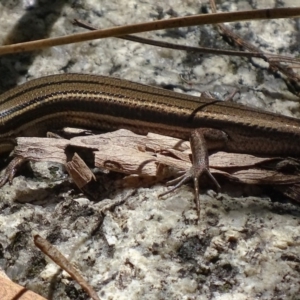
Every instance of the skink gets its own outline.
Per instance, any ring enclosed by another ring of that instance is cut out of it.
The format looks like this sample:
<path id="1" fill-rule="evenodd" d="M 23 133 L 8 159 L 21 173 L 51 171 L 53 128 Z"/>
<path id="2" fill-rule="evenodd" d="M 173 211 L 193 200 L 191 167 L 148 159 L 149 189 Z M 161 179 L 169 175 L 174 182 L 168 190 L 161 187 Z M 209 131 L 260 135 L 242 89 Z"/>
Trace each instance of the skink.
<path id="1" fill-rule="evenodd" d="M 275 114 L 229 102 L 216 101 L 209 98 L 191 96 L 115 78 L 103 76 L 79 74 L 64 74 L 44 77 L 30 81 L 0 95 L 0 153 L 2 141 L 19 136 L 43 136 L 47 131 L 65 126 L 73 126 L 111 131 L 120 128 L 126 128 L 138 133 L 154 132 L 184 139 L 188 139 L 193 128 L 214 128 L 224 131 L 228 138 L 226 145 L 222 145 L 222 150 L 242 153 L 293 156 L 300 156 L 300 120 Z"/>
<path id="2" fill-rule="evenodd" d="M 217 130 L 225 135 L 221 141 L 213 138 L 200 147 L 205 156 L 206 148 L 213 148 L 233 152 L 268 155 L 275 155 L 300 157 L 300 120 L 275 114 L 233 103 L 218 101 L 208 98 L 191 96 L 111 77 L 80 74 L 65 74 L 44 77 L 30 81 L 2 94 L 0 98 L 0 153 L 9 150 L 12 144 L 11 140 L 19 136 L 43 136 L 47 131 L 66 126 L 72 126 L 110 131 L 120 128 L 124 128 L 143 134 L 150 132 L 158 133 L 188 140 L 194 129 L 200 128 Z M 195 158 L 202 164 L 203 155 Z M 189 174 L 189 177 L 196 177 L 204 170 L 200 170 L 197 175 Z M 10 178 L 6 177 L 2 184 Z M 196 152 L 198 147 L 193 147 Z"/>

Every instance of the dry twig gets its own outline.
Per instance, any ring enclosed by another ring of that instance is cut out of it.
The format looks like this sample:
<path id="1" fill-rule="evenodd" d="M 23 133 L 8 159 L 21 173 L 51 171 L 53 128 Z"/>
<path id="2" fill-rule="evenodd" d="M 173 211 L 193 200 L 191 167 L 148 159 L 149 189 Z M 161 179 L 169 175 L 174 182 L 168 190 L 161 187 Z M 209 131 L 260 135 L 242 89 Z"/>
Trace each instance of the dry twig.
<path id="1" fill-rule="evenodd" d="M 67 36 L 46 39 L 4 46 L 0 47 L 0 55 L 11 53 L 16 53 L 41 49 L 49 47 L 74 43 L 103 38 L 120 36 L 130 34 L 164 29 L 182 27 L 194 26 L 206 24 L 215 24 L 223 22 L 234 22 L 239 21 L 284 18 L 300 17 L 300 7 L 294 7 L 292 8 L 265 9 L 246 11 L 213 14 L 189 16 L 156 21 L 115 27 L 101 30 L 97 30 L 89 32 L 75 34 Z"/>
<path id="2" fill-rule="evenodd" d="M 37 235 L 34 236 L 34 242 L 37 247 L 46 255 L 50 257 L 53 261 L 69 274 L 86 292 L 93 300 L 100 300 L 100 299 L 97 294 L 94 290 L 85 280 L 81 275 L 72 265 L 60 252 L 60 251 L 46 240 L 37 234 Z"/>

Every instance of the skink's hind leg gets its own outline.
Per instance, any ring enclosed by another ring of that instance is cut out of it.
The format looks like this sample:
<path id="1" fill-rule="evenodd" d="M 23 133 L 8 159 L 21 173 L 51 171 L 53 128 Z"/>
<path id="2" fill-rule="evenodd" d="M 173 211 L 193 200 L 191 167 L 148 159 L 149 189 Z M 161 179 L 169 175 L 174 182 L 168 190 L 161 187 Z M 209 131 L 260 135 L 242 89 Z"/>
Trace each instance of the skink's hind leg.
<path id="1" fill-rule="evenodd" d="M 12 161 L 9 163 L 4 172 L 4 174 L 0 179 L 0 188 L 6 184 L 8 181 L 11 185 L 12 183 L 12 181 L 15 176 L 16 173 L 20 168 L 27 160 L 21 157 L 14 157 Z"/>
<path id="2" fill-rule="evenodd" d="M 186 173 L 175 179 L 168 182 L 167 183 L 168 186 L 176 184 L 171 189 L 159 195 L 159 197 L 163 196 L 170 193 L 188 181 L 193 179 L 194 185 L 195 197 L 195 201 L 198 219 L 200 218 L 200 209 L 199 186 L 199 179 L 202 174 L 205 173 L 207 174 L 217 187 L 219 190 L 220 186 L 217 181 L 211 173 L 209 169 L 208 148 L 212 149 L 220 148 L 224 147 L 227 141 L 227 135 L 223 131 L 215 129 L 197 129 L 192 131 L 190 140 L 192 155 L 192 166 Z"/>

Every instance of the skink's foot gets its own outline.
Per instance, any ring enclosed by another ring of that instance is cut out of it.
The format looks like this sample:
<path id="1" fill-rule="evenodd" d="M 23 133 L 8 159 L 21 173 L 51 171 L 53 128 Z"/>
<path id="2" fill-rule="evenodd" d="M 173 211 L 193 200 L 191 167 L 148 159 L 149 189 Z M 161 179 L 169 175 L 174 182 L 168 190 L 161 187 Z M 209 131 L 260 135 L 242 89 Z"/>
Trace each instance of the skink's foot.
<path id="1" fill-rule="evenodd" d="M 13 159 L 6 168 L 3 176 L 0 180 L 0 188 L 6 184 L 8 181 L 10 185 L 11 183 L 12 185 L 12 181 L 15 176 L 16 173 L 19 169 L 27 160 L 21 157 L 14 157 Z"/>
<path id="2" fill-rule="evenodd" d="M 205 173 L 207 174 L 217 187 L 219 189 L 220 189 L 220 185 L 219 184 L 215 178 L 211 173 L 209 170 L 208 166 L 201 166 L 193 165 L 186 173 L 179 177 L 173 180 L 168 181 L 166 184 L 168 186 L 174 185 L 172 188 L 165 192 L 160 194 L 159 197 L 165 196 L 166 195 L 172 192 L 190 180 L 193 179 L 194 184 L 195 200 L 197 215 L 198 221 L 200 218 L 200 207 L 199 186 L 199 179 L 202 174 Z"/>
<path id="3" fill-rule="evenodd" d="M 224 145 L 227 141 L 227 137 L 225 133 L 219 130 L 211 129 L 199 129 L 192 131 L 190 140 L 192 153 L 192 166 L 186 173 L 175 179 L 167 182 L 166 186 L 174 185 L 171 189 L 159 195 L 159 197 L 163 196 L 172 192 L 181 186 L 188 181 L 192 179 L 194 183 L 195 199 L 198 221 L 200 218 L 200 209 L 199 186 L 199 179 L 202 174 L 205 173 L 207 174 L 217 187 L 219 190 L 220 186 L 217 181 L 214 177 L 209 170 L 208 152 L 207 149 L 206 139 L 211 140 L 215 143 L 223 144 Z"/>

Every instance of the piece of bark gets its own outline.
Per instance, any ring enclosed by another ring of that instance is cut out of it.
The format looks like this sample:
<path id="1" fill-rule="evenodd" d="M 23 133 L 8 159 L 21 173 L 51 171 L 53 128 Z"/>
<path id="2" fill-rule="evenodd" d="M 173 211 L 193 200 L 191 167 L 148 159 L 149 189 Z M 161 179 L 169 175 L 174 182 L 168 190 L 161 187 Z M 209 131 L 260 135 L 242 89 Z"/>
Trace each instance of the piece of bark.
<path id="1" fill-rule="evenodd" d="M 93 166 L 129 175 L 137 175 L 161 180 L 165 177 L 170 177 L 170 173 L 165 171 L 161 166 L 168 166 L 179 171 L 186 171 L 191 167 L 189 143 L 178 139 L 150 133 L 146 136 L 137 135 L 127 130 L 122 129 L 114 132 L 91 136 L 75 137 L 70 140 L 60 139 L 36 138 L 17 138 L 18 145 L 15 150 L 15 155 L 23 157 L 29 160 L 38 161 L 48 161 L 59 162 L 65 164 L 67 160 L 65 152 L 67 148 L 78 149 L 86 151 L 91 151 L 94 155 L 94 159 Z M 276 157 L 259 157 L 252 155 L 235 153 L 217 152 L 210 156 L 209 160 L 211 172 L 226 177 L 232 181 L 250 184 L 292 184 L 300 181 L 300 175 L 296 172 L 282 172 L 272 165 L 284 159 Z M 300 164 L 296 160 L 295 165 Z"/>
<path id="2" fill-rule="evenodd" d="M 85 163 L 79 156 L 76 152 L 72 158 L 73 159 L 65 164 L 65 165 L 68 172 L 72 179 L 79 189 L 81 189 L 86 185 L 93 180 L 96 180 L 95 176 Z"/>
<path id="3" fill-rule="evenodd" d="M 47 299 L 43 297 L 11 281 L 7 276 L 0 272 L 0 299 L 3 300 L 10 300 L 14 299 L 23 300 L 45 300 Z"/>

